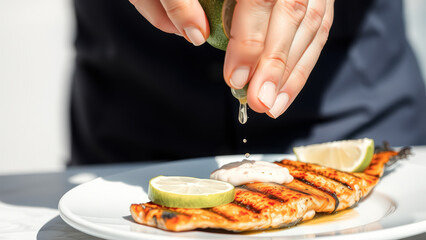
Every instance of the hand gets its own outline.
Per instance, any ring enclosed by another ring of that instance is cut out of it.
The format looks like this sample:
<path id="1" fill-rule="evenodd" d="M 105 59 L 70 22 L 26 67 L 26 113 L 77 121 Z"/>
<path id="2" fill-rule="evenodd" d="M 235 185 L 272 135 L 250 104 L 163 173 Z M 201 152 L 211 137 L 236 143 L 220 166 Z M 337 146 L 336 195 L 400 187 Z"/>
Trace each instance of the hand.
<path id="1" fill-rule="evenodd" d="M 198 46 L 204 43 L 210 34 L 208 22 L 207 18 L 198 0 L 129 0 L 135 7 L 152 25 L 161 30 L 168 33 L 173 33 L 184 37 L 196 46 Z"/>
<path id="2" fill-rule="evenodd" d="M 240 89 L 249 84 L 247 95 L 249 107 L 253 110 L 260 113 L 265 113 L 274 118 L 279 117 L 289 106 L 300 92 L 318 59 L 321 51 L 327 40 L 333 19 L 334 0 L 238 0 L 234 12 L 231 30 L 231 37 L 228 45 L 225 59 L 224 72 L 225 80 L 230 87 Z"/>
<path id="3" fill-rule="evenodd" d="M 300 92 L 318 59 L 322 49 L 326 42 L 333 19 L 334 0 L 237 0 L 232 22 L 231 35 L 226 54 L 224 68 L 224 79 L 231 88 L 240 89 L 249 84 L 247 96 L 249 106 L 253 110 L 260 113 L 265 113 L 274 118 L 279 117 L 289 106 Z M 209 35 L 209 28 L 207 19 L 201 6 L 197 0 L 130 0 L 141 14 L 154 26 L 166 32 L 184 36 L 187 40 L 197 46 L 203 44 Z"/>

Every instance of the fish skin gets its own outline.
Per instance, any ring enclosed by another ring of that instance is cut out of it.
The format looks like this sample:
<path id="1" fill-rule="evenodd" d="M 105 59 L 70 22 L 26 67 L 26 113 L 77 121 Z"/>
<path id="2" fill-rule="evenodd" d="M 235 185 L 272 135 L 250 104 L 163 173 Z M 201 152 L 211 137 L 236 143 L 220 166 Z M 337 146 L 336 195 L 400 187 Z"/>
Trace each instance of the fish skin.
<path id="1" fill-rule="evenodd" d="M 250 183 L 235 187 L 235 199 L 231 203 L 211 208 L 198 209 L 165 207 L 151 202 L 138 204 L 131 204 L 130 211 L 135 222 L 146 225 L 170 231 L 185 231 L 208 228 L 223 229 L 236 232 L 271 229 L 288 227 L 313 218 L 316 213 L 330 213 L 352 207 L 368 195 L 383 175 L 384 167 L 389 158 L 398 154 L 398 152 L 390 151 L 385 151 L 374 155 L 371 163 L 363 173 L 348 173 L 312 164 L 293 161 L 284 159 L 275 163 L 288 169 L 295 179 L 291 182 L 286 184 L 266 183 Z"/>

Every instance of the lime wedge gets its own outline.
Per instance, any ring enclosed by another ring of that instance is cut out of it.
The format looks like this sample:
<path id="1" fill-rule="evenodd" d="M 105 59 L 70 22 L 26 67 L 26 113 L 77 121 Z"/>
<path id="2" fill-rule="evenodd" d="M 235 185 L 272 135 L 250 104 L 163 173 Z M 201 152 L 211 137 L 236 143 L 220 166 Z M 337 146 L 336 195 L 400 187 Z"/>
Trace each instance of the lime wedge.
<path id="1" fill-rule="evenodd" d="M 210 35 L 207 41 L 212 46 L 225 51 L 229 40 L 233 13 L 236 4 L 236 0 L 199 0 L 200 3 L 206 15 L 209 22 L 210 30 Z"/>
<path id="2" fill-rule="evenodd" d="M 365 139 L 351 140 L 346 140 L 323 143 L 297 147 L 294 147 L 293 150 L 298 160 L 304 162 L 313 163 L 343 171 L 350 172 L 360 172 L 364 170 L 368 167 L 372 159 L 374 152 L 374 142 L 372 139 L 364 138 Z"/>
<path id="3" fill-rule="evenodd" d="M 149 183 L 148 195 L 151 201 L 157 204 L 169 207 L 190 208 L 207 208 L 229 203 L 234 200 L 234 195 L 235 193 L 234 186 L 226 182 L 209 179 L 202 179 L 190 177 L 176 176 L 157 176 L 159 177 L 152 178 Z"/>

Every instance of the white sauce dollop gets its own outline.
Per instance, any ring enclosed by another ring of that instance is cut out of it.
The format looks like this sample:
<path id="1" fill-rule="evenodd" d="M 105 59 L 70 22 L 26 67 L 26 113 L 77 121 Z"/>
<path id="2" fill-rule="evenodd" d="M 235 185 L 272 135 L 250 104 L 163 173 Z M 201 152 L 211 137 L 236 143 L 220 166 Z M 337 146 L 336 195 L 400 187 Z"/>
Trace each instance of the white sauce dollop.
<path id="1" fill-rule="evenodd" d="M 228 182 L 235 186 L 255 182 L 272 182 L 280 184 L 288 183 L 293 180 L 293 176 L 291 176 L 287 168 L 278 165 L 270 162 L 263 161 L 247 160 L 246 159 L 240 162 L 234 162 L 224 165 L 220 168 L 216 170 L 211 173 L 210 178 L 213 179 Z"/>

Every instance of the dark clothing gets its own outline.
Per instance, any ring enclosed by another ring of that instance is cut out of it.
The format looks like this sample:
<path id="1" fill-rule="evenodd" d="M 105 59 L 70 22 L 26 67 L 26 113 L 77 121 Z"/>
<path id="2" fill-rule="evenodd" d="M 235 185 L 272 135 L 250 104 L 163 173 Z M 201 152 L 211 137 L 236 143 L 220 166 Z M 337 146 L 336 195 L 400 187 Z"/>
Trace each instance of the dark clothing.
<path id="1" fill-rule="evenodd" d="M 111 163 L 163 159 L 169 160 L 212 155 L 252 153 L 288 153 L 293 146 L 336 140 L 369 137 L 380 143 L 385 140 L 394 145 L 426 144 L 426 105 L 425 88 L 416 61 L 405 36 L 402 14 L 402 2 L 382 0 L 372 1 L 336 1 L 334 22 L 328 42 L 306 85 L 293 104 L 282 116 L 275 120 L 266 115 L 249 111 L 248 124 L 242 125 L 237 121 L 238 103 L 231 95 L 222 75 L 224 53 L 206 44 L 200 47 L 194 47 L 181 37 L 164 33 L 150 25 L 126 0 L 75 0 L 77 20 L 76 59 L 72 86 L 71 119 L 72 151 L 71 164 Z M 242 143 L 243 138 L 248 140 L 247 144 Z"/>

